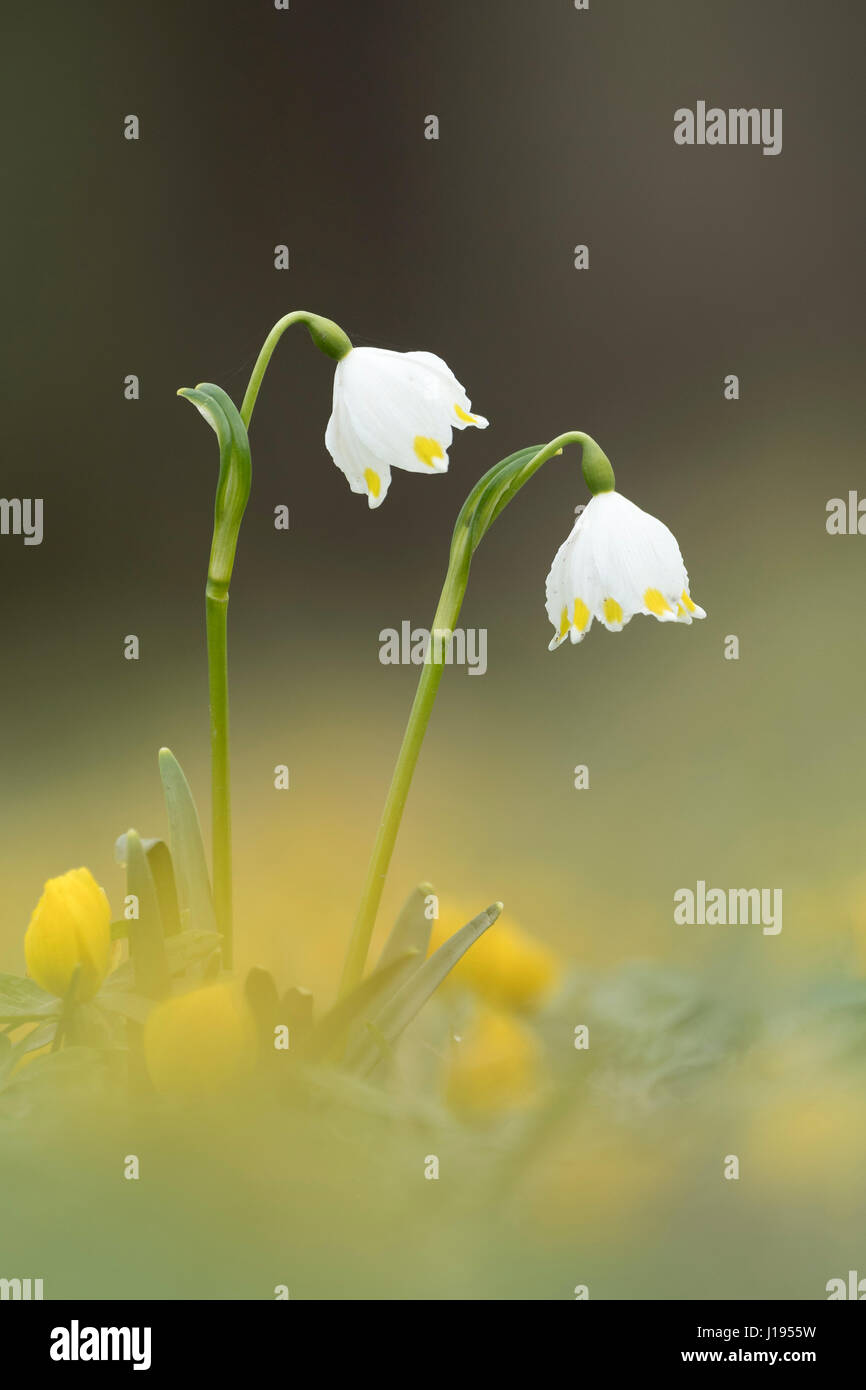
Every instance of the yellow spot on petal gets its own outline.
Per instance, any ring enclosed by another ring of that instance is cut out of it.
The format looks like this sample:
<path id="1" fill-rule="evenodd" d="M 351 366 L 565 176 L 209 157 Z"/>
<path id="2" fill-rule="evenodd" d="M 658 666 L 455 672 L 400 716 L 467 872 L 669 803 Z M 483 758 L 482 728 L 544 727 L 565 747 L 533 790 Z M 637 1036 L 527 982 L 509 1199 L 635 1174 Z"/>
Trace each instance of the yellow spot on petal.
<path id="1" fill-rule="evenodd" d="M 580 632 L 584 632 L 590 617 L 590 613 L 588 608 L 579 597 L 574 601 L 574 624 Z"/>
<path id="2" fill-rule="evenodd" d="M 371 495 L 375 498 L 379 497 L 381 489 L 381 482 L 374 470 L 367 468 L 364 473 L 364 477 Z"/>
<path id="3" fill-rule="evenodd" d="M 455 412 L 459 419 L 468 424 L 476 424 L 476 418 L 462 409 L 460 405 L 455 403 L 454 408 Z"/>
<path id="4" fill-rule="evenodd" d="M 687 616 L 687 611 L 682 603 L 678 603 L 676 614 L 676 618 Z"/>
<path id="5" fill-rule="evenodd" d="M 570 624 L 567 606 L 563 606 L 561 614 L 560 626 L 558 635 L 561 639 L 567 634 Z"/>
<path id="6" fill-rule="evenodd" d="M 696 610 L 696 606 L 686 591 L 684 590 L 682 594 L 682 601 L 689 613 L 694 613 Z"/>
<path id="7" fill-rule="evenodd" d="M 617 601 L 611 598 L 604 599 L 603 608 L 604 616 L 609 623 L 614 624 L 618 624 L 622 622 L 623 614 L 621 606 Z"/>
<path id="8" fill-rule="evenodd" d="M 444 457 L 444 452 L 439 442 L 434 439 L 420 436 L 416 436 L 413 445 L 416 456 L 429 467 L 435 467 L 435 461 Z"/>
<path id="9" fill-rule="evenodd" d="M 659 590 L 655 589 L 647 589 L 644 594 L 644 603 L 651 613 L 660 616 L 666 612 L 671 612 L 672 610 L 670 605 Z"/>

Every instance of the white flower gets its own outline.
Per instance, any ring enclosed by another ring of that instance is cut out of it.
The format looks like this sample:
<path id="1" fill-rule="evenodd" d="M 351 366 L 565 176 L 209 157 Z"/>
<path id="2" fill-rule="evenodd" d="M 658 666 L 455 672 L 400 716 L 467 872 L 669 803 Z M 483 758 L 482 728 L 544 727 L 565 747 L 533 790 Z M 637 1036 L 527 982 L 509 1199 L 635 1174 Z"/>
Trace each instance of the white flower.
<path id="1" fill-rule="evenodd" d="M 659 621 L 690 623 L 707 615 L 690 597 L 688 577 L 676 539 L 664 523 L 646 513 L 613 489 L 594 495 L 577 520 L 572 531 L 555 556 L 546 584 L 547 612 L 556 632 L 549 649 L 555 649 L 569 636 L 574 643 L 583 640 L 595 617 L 611 631 L 619 631 L 637 613 L 655 616 Z"/>
<path id="2" fill-rule="evenodd" d="M 353 492 L 367 494 L 370 507 L 380 506 L 388 492 L 393 467 L 421 473 L 444 473 L 447 469 L 453 428 L 486 427 L 489 421 L 472 413 L 469 398 L 442 358 L 427 352 L 402 353 L 369 347 L 353 348 L 338 363 L 335 375 L 332 413 L 326 430 L 326 445 L 335 463 L 345 474 Z"/>

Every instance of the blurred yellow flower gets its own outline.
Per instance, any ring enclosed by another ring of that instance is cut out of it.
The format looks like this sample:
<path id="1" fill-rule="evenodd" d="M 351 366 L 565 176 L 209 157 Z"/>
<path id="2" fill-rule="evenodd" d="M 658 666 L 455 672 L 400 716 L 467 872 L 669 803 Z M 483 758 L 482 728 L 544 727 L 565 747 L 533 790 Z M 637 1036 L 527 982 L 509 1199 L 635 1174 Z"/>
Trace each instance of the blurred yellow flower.
<path id="1" fill-rule="evenodd" d="M 50 993 L 62 997 L 67 993 L 76 967 L 81 966 L 76 993 L 78 1001 L 87 1001 L 96 993 L 109 969 L 112 957 L 110 908 L 105 894 L 88 869 L 82 867 L 46 881 L 42 895 L 32 915 L 25 937 L 24 947 L 28 973 L 35 982 Z"/>
<path id="2" fill-rule="evenodd" d="M 444 1080 L 446 1102 L 458 1113 L 482 1116 L 490 1116 L 529 1105 L 536 1095 L 540 1079 L 540 1043 L 526 1024 L 508 1014 L 484 1006 L 470 1022 L 459 1041 L 454 1041 Z"/>
<path id="3" fill-rule="evenodd" d="M 862 1176 L 866 1160 L 866 1101 L 859 1086 L 846 1085 L 827 1077 L 822 1081 L 814 1077 L 807 1086 L 787 1089 L 762 1102 L 751 1129 L 748 1145 L 741 1154 L 742 1161 L 749 1164 L 767 1189 L 790 1194 L 793 1190 L 812 1196 L 820 1192 L 825 1203 L 850 1203 L 852 1193 L 862 1190 Z"/>
<path id="4" fill-rule="evenodd" d="M 551 1241 L 573 1247 L 578 1239 L 602 1239 L 607 1248 L 632 1241 L 638 1233 L 645 1238 L 655 1229 L 661 1227 L 660 1238 L 665 1239 L 666 1197 L 681 1179 L 677 1155 L 664 1145 L 627 1130 L 621 1130 L 595 1113 L 585 1126 L 564 1126 L 538 1154 L 526 1181 L 527 1199 L 533 1222 Z"/>
<path id="5" fill-rule="evenodd" d="M 162 1092 L 186 1095 L 213 1094 L 230 1086 L 251 1069 L 255 1058 L 256 1041 L 253 1020 L 233 984 L 218 982 L 170 999 L 156 1006 L 148 1016 L 144 1029 L 144 1050 L 147 1069 L 154 1086 Z"/>
<path id="6" fill-rule="evenodd" d="M 448 976 L 448 981 L 472 990 L 490 1004 L 513 1009 L 529 1009 L 538 1005 L 553 988 L 559 978 L 559 962 L 551 948 L 529 935 L 504 912 L 497 921 L 463 956 Z M 434 922 L 430 950 L 434 950 L 477 914 L 474 910 L 460 913 L 450 910 Z"/>

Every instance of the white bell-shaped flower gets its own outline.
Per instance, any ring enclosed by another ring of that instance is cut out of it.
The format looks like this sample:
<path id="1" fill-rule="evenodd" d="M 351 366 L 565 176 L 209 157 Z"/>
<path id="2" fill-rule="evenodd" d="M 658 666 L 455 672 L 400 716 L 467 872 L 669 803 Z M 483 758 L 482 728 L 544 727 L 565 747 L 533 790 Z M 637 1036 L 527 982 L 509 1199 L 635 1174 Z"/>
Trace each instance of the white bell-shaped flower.
<path id="1" fill-rule="evenodd" d="M 420 473 L 447 472 L 453 428 L 486 427 L 489 421 L 472 412 L 470 399 L 442 358 L 427 352 L 404 353 L 368 347 L 352 348 L 337 364 L 335 375 L 332 413 L 326 430 L 326 445 L 333 459 L 346 476 L 353 492 L 367 495 L 370 508 L 382 504 L 390 484 L 392 467 Z"/>
<path id="2" fill-rule="evenodd" d="M 581 512 L 569 536 L 555 556 L 546 584 L 546 608 L 556 633 L 549 648 L 556 649 L 568 636 L 573 643 L 583 640 L 595 617 L 610 631 L 619 631 L 638 612 L 665 622 L 691 623 L 693 619 L 707 616 L 690 598 L 688 577 L 678 544 L 668 527 L 614 490 L 598 492 Z"/>

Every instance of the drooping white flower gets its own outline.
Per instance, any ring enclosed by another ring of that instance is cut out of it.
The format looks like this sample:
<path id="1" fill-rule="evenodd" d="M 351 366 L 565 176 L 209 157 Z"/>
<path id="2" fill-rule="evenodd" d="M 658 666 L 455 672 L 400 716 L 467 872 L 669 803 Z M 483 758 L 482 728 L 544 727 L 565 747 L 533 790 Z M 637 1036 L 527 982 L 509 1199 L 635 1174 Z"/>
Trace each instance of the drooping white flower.
<path id="1" fill-rule="evenodd" d="M 353 492 L 367 495 L 370 508 L 380 506 L 388 492 L 392 467 L 420 473 L 444 473 L 447 469 L 453 429 L 486 428 L 488 421 L 473 412 L 465 390 L 442 359 L 427 351 L 402 353 L 376 348 L 352 348 L 336 365 L 332 413 L 326 430 L 326 445 L 335 463 L 345 473 Z"/>
<path id="2" fill-rule="evenodd" d="M 707 614 L 690 598 L 688 577 L 678 544 L 668 527 L 614 490 L 598 492 L 585 507 L 554 559 L 546 584 L 546 607 L 556 634 L 550 644 L 552 651 L 569 636 L 572 642 L 581 642 L 596 617 L 609 631 L 619 631 L 637 612 L 656 617 L 659 621 L 688 623 Z"/>

